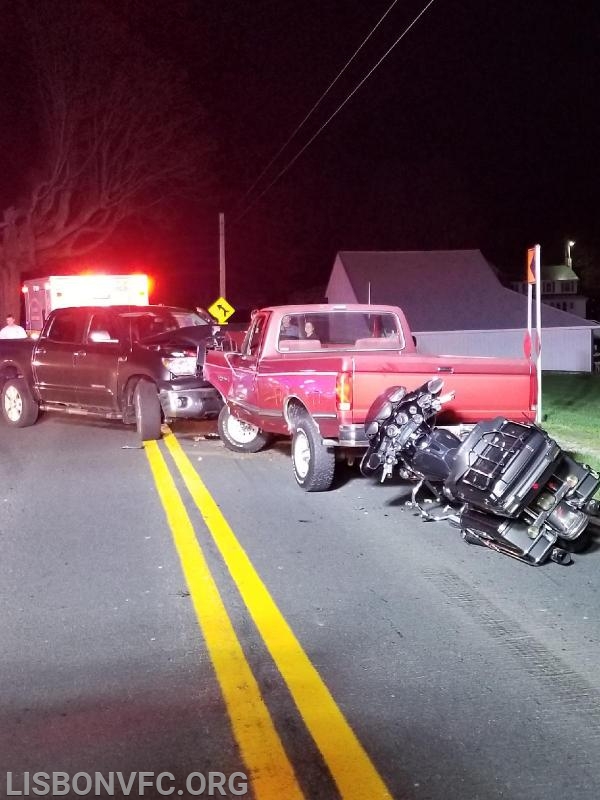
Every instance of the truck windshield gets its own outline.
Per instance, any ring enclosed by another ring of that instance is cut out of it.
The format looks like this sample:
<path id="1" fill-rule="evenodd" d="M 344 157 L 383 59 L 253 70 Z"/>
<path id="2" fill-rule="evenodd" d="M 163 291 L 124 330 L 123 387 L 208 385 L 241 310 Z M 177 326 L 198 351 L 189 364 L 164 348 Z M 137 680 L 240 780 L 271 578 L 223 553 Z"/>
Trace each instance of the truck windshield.
<path id="1" fill-rule="evenodd" d="M 404 348 L 404 340 L 399 320 L 393 313 L 376 312 L 333 311 L 329 312 L 286 315 L 282 320 L 279 335 L 278 346 L 281 351 L 330 349 L 351 350 L 398 350 Z"/>
<path id="2" fill-rule="evenodd" d="M 187 311 L 172 310 L 171 314 L 175 320 L 178 328 L 209 325 L 210 324 L 214 324 L 214 319 L 212 320 L 205 319 L 195 312 Z"/>
<path id="3" fill-rule="evenodd" d="M 131 335 L 134 340 L 141 340 L 170 331 L 185 327 L 191 327 L 208 324 L 201 317 L 194 312 L 177 309 L 162 308 L 134 310 L 121 314 L 121 318 L 131 327 Z"/>

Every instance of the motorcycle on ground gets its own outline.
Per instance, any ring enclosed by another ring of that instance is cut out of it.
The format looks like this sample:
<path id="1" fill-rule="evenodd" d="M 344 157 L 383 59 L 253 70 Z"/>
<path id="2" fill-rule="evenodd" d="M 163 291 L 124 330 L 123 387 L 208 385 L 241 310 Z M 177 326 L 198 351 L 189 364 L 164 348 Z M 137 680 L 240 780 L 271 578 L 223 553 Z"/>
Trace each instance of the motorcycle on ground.
<path id="1" fill-rule="evenodd" d="M 594 496 L 600 486 L 600 475 L 590 468 L 575 461 L 544 431 L 535 424 L 514 421 L 501 417 L 476 424 L 464 439 L 436 425 L 436 416 L 455 394 L 442 395 L 443 379 L 433 378 L 411 392 L 401 386 L 392 386 L 373 401 L 364 426 L 370 444 L 361 461 L 361 471 L 368 476 L 379 474 L 382 482 L 397 470 L 400 477 L 415 482 L 408 505 L 417 509 L 425 519 L 444 519 L 460 529 L 464 542 L 485 546 L 530 565 L 539 565 L 548 560 L 561 564 L 571 564 L 571 552 L 581 552 L 590 542 L 589 516 L 598 515 L 599 505 Z M 427 488 L 438 506 L 445 506 L 441 515 L 428 510 L 417 495 Z"/>

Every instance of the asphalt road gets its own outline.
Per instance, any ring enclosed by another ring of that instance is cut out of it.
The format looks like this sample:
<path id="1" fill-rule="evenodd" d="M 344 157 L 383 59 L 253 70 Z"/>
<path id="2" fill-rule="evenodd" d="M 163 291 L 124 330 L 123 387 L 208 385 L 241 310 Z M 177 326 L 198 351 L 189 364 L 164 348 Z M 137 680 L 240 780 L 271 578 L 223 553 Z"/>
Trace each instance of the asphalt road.
<path id="1" fill-rule="evenodd" d="M 402 484 L 374 485 L 346 467 L 332 492 L 306 495 L 294 483 L 286 442 L 256 455 L 233 455 L 212 437 L 214 423 L 175 426 L 175 437 L 141 450 L 132 431 L 118 424 L 47 415 L 31 429 L 0 431 L 0 540 L 2 555 L 0 647 L 0 796 L 25 795 L 24 773 L 152 773 L 173 775 L 162 786 L 188 797 L 184 779 L 191 773 L 252 776 L 246 798 L 371 798 L 558 800 L 599 797 L 600 639 L 598 576 L 600 548 L 577 557 L 574 565 L 532 568 L 465 543 L 446 523 L 424 523 L 404 508 Z M 153 785 L 144 788 L 144 797 L 165 796 Z M 224 788 L 228 797 L 237 796 L 242 783 Z M 136 782 L 128 796 L 142 795 Z"/>

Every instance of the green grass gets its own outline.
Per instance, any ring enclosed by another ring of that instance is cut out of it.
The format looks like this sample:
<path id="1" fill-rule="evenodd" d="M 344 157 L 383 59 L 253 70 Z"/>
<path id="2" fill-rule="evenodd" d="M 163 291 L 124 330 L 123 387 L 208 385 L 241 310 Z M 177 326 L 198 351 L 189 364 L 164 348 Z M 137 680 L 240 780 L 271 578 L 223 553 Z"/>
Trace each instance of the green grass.
<path id="1" fill-rule="evenodd" d="M 577 460 L 587 464 L 600 472 L 600 374 L 558 373 L 542 373 L 542 427 L 566 450 Z"/>

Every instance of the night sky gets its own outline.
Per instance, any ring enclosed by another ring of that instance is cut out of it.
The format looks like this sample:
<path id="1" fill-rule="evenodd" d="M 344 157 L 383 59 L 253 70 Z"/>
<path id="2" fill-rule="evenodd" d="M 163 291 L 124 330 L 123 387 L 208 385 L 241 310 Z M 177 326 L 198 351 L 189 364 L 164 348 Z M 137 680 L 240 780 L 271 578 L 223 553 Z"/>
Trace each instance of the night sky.
<path id="1" fill-rule="evenodd" d="M 479 247 L 496 266 L 508 271 L 522 264 L 526 247 L 540 242 L 543 263 L 560 262 L 565 239 L 573 238 L 579 247 L 599 247 L 600 176 L 598 171 L 600 43 L 600 15 L 597 2 L 437 0 L 284 174 L 269 187 L 426 5 L 425 0 L 399 0 L 314 113 L 254 187 L 255 181 L 391 5 L 391 0 L 305 0 L 301 1 L 175 0 L 148 3 L 135 0 L 122 5 L 149 46 L 185 68 L 194 94 L 205 110 L 209 135 L 217 148 L 210 163 L 211 187 L 201 202 L 187 205 L 179 229 L 139 244 L 161 267 L 159 300 L 208 304 L 218 290 L 218 212 L 225 212 L 228 298 L 237 307 L 285 301 L 291 291 L 325 284 L 336 252 L 341 249 L 421 249 Z M 24 122 L 5 91 L 5 137 L 18 150 L 15 133 Z M 112 257 L 132 257 L 127 230 L 113 244 Z M 9 188 L 0 191 L 2 202 L 16 179 L 4 162 Z M 5 76 L 12 63 L 6 53 L 1 62 Z"/>

